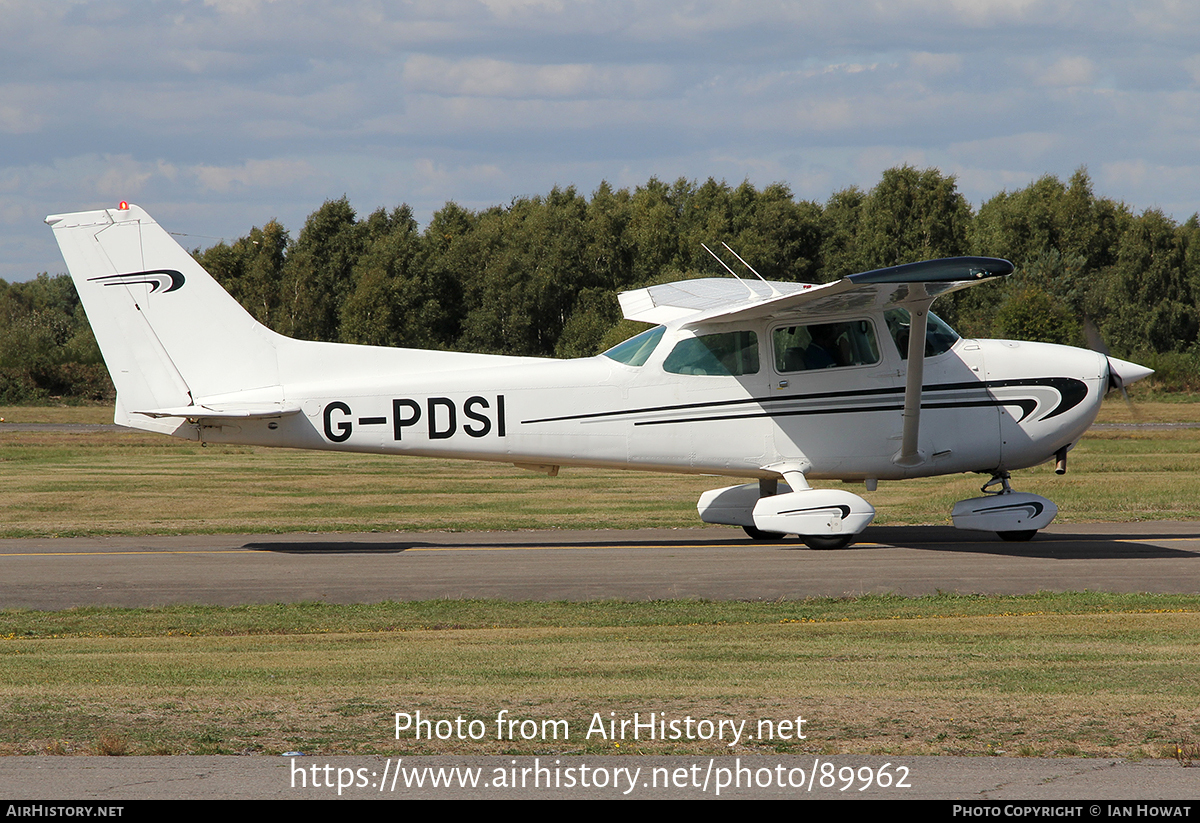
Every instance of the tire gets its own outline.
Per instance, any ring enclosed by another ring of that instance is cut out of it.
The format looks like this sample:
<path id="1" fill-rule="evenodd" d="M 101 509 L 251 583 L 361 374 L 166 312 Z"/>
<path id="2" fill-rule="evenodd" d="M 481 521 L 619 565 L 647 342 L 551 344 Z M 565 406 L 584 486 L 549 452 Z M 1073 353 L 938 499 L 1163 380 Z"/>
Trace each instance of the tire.
<path id="1" fill-rule="evenodd" d="M 752 539 L 756 541 L 780 541 L 786 538 L 785 534 L 766 531 L 761 530 L 753 526 L 743 526 L 745 533 Z"/>
<path id="2" fill-rule="evenodd" d="M 1037 532 L 1037 530 L 1016 530 L 1014 531 L 998 531 L 997 535 L 1003 540 L 1011 542 L 1025 542 L 1031 540 Z"/>
<path id="3" fill-rule="evenodd" d="M 845 548 L 854 542 L 856 535 L 840 535 L 836 536 L 826 535 L 799 535 L 800 539 L 811 549 L 816 550 L 836 550 Z"/>

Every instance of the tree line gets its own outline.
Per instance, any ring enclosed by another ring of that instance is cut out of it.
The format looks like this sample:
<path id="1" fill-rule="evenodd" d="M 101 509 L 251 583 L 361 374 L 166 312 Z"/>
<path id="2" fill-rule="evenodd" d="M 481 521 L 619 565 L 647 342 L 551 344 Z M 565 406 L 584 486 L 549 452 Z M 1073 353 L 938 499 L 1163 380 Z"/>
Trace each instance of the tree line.
<path id="1" fill-rule="evenodd" d="M 1086 169 L 1077 170 L 1065 183 L 1053 175 L 996 195 L 974 211 L 957 189 L 955 179 L 936 170 L 903 166 L 886 170 L 874 188 L 838 190 L 824 203 L 796 199 L 787 186 L 652 180 L 631 190 L 603 184 L 588 198 L 571 186 L 476 211 L 448 202 L 421 231 L 408 205 L 359 216 L 346 198 L 328 201 L 310 215 L 296 237 L 274 220 L 236 240 L 193 252 L 196 258 L 259 321 L 285 335 L 312 340 L 559 357 L 592 356 L 642 328 L 621 319 L 616 294 L 625 289 L 699 276 L 729 276 L 704 250 L 726 243 L 767 279 L 824 283 L 848 274 L 918 260 L 964 255 L 1006 257 L 1018 267 L 1008 280 L 969 289 L 939 300 L 934 309 L 966 336 L 1013 338 L 1098 346 L 1158 369 L 1160 387 L 1200 389 L 1200 223 L 1195 215 L 1181 225 L 1155 208 L 1137 213 L 1126 204 L 1096 195 Z M 52 396 L 103 397 L 112 391 L 68 277 L 42 275 L 27 283 L 0 283 L 0 402 L 26 402 Z"/>

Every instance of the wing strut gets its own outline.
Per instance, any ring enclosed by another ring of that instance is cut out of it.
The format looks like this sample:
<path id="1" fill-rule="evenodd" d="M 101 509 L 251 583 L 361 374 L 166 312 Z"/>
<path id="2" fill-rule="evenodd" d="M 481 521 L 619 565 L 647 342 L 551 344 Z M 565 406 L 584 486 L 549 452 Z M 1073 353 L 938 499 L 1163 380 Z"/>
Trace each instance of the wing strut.
<path id="1" fill-rule="evenodd" d="M 928 314 L 933 298 L 910 301 L 907 306 L 910 316 L 910 321 L 907 358 L 907 371 L 904 408 L 902 414 L 903 428 L 900 452 L 892 459 L 894 463 L 901 466 L 917 466 L 925 462 L 925 457 L 919 450 L 919 430 L 923 383 L 923 373 Z"/>

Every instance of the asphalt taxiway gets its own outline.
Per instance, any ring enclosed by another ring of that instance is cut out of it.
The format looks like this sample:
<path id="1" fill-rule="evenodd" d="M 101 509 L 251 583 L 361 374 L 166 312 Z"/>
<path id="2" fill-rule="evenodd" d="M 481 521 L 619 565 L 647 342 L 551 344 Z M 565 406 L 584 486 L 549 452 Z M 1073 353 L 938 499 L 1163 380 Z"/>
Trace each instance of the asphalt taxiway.
<path id="1" fill-rule="evenodd" d="M 878 800 L 951 799 L 971 807 L 956 814 L 949 803 L 933 810 L 947 817 L 1079 817 L 1104 820 L 1117 816 L 1133 816 L 1135 806 L 1115 808 L 1093 802 L 1104 799 L 1154 798 L 1158 803 L 1143 806 L 1139 817 L 1189 817 L 1194 802 L 1162 803 L 1168 799 L 1195 801 L 1195 772 L 1163 760 L 1132 762 L 1113 759 L 822 755 L 660 756 L 405 756 L 401 758 L 363 757 L 0 757 L 0 780 L 10 798 L 94 799 L 117 807 L 122 800 L 341 799 L 735 799 Z M 9 816 L 40 816 L 21 809 L 32 804 L 8 801 Z M 451 775 L 443 785 L 432 784 L 431 772 Z M 1088 798 L 1086 803 L 1063 804 L 1061 798 Z M 132 817 L 138 807 L 109 815 Z M 1012 805 L 1013 800 L 1038 801 L 1037 805 Z M 503 787 L 493 778 L 513 775 Z M 88 816 L 86 811 L 72 809 L 74 816 Z M 412 779 L 424 773 L 422 784 Z"/>
<path id="2" fill-rule="evenodd" d="M 974 534 L 945 527 L 869 527 L 854 546 L 837 551 L 813 551 L 796 542 L 765 543 L 748 540 L 740 530 L 723 528 L 573 531 L 158 536 L 91 538 L 8 539 L 0 541 L 0 608 L 58 609 L 84 605 L 145 606 L 184 603 L 222 605 L 305 601 L 352 603 L 440 598 L 496 598 L 510 600 L 672 599 L 756 600 L 889 593 L 912 596 L 938 592 L 1002 594 L 1086 590 L 1120 592 L 1200 593 L 1200 523 L 1159 521 L 1122 524 L 1066 524 L 1053 526 L 1028 543 L 1006 543 L 987 533 Z"/>
<path id="3" fill-rule="evenodd" d="M 943 592 L 1015 594 L 1058 590 L 1179 593 L 1200 592 L 1200 523 L 1160 522 L 1124 524 L 1069 524 L 1053 526 L 1028 543 L 1006 543 L 991 535 L 965 533 L 946 527 L 870 527 L 852 548 L 815 552 L 796 542 L 756 543 L 732 528 L 668 530 L 163 536 L 0 540 L 0 608 L 56 609 L 88 605 L 146 606 L 180 603 L 225 605 L 309 601 L 340 603 L 437 598 L 488 598 L 550 600 L 703 598 L 751 600 L 884 593 L 910 595 Z M 293 761 L 286 758 L 192 757 L 124 758 L 0 757 L 0 780 L 12 798 L 98 798 L 110 803 L 125 798 L 310 798 L 339 796 L 330 786 L 297 788 Z M 835 758 L 837 768 L 903 764 L 913 774 L 912 788 L 820 793 L 824 798 L 959 798 L 994 802 L 1006 798 L 1194 798 L 1192 772 L 1171 761 L 1128 762 L 1107 760 L 924 757 L 876 758 L 849 755 Z M 602 758 L 590 767 L 642 766 L 670 775 L 704 761 L 733 772 L 743 765 L 765 772 L 817 768 L 811 756 L 745 759 Z M 622 797 L 616 788 L 575 791 L 544 790 L 380 789 L 377 781 L 353 797 Z M 418 771 L 435 766 L 507 769 L 514 758 L 417 758 L 404 760 Z M 713 796 L 692 786 L 657 789 L 644 780 L 634 795 L 661 798 Z M 319 758 L 349 774 L 383 769 L 379 758 Z M 796 797 L 796 788 L 756 788 L 723 794 L 728 797 Z M 1097 804 L 1087 814 L 1108 816 Z M 304 758 L 300 771 L 319 759 Z"/>

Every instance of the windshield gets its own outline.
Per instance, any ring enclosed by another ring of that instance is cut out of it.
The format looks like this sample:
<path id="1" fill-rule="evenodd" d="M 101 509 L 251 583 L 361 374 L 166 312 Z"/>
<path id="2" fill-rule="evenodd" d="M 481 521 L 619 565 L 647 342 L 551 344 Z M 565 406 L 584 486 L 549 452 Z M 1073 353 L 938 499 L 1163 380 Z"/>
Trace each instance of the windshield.
<path id="1" fill-rule="evenodd" d="M 961 338 L 951 327 L 933 313 L 928 312 L 925 347 L 925 357 L 933 357 L 947 351 Z M 902 359 L 907 359 L 909 334 L 911 319 L 907 309 L 897 308 L 885 312 L 886 323 Z"/>
<path id="2" fill-rule="evenodd" d="M 629 366 L 642 366 L 652 353 L 658 344 L 666 328 L 660 325 L 626 340 L 603 353 L 604 356 Z"/>

